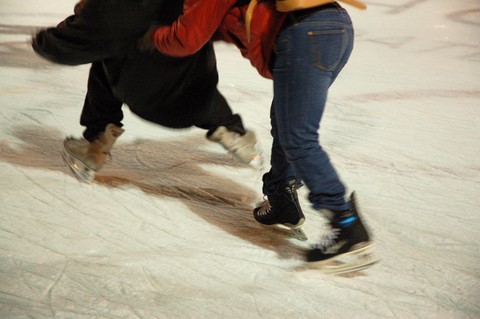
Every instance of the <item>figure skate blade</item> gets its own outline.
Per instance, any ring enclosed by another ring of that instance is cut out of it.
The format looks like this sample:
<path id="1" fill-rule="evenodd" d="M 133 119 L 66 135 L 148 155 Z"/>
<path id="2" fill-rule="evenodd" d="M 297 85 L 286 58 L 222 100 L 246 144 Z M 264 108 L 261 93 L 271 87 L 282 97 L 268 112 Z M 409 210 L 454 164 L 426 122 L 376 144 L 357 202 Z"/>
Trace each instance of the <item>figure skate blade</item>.
<path id="1" fill-rule="evenodd" d="M 69 154 L 66 150 L 63 150 L 62 155 L 63 159 L 74 175 L 78 180 L 84 183 L 92 183 L 95 177 L 95 171 L 88 167 L 80 161 L 73 156 Z"/>

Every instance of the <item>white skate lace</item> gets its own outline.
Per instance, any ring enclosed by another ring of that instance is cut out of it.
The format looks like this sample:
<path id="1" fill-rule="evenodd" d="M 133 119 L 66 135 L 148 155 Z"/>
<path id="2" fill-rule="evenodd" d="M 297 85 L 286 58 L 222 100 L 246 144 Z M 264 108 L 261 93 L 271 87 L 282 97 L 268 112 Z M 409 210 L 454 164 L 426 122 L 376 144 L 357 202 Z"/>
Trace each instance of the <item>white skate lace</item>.
<path id="1" fill-rule="evenodd" d="M 270 204 L 268 200 L 265 200 L 259 205 L 256 206 L 261 206 L 261 208 L 257 211 L 257 215 L 260 216 L 264 216 L 269 214 L 271 210 L 272 206 Z"/>

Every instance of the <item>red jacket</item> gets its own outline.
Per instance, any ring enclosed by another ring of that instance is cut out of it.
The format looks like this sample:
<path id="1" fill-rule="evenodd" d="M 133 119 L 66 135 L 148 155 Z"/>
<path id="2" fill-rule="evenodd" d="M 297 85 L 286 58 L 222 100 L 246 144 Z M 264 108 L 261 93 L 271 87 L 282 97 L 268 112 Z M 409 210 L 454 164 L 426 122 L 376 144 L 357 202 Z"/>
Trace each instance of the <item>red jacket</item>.
<path id="1" fill-rule="evenodd" d="M 248 4 L 238 7 L 233 6 L 238 0 L 184 0 L 184 13 L 170 26 L 165 26 L 155 29 L 151 34 L 152 41 L 157 49 L 164 54 L 172 56 L 187 56 L 195 53 L 212 38 L 223 40 L 235 44 L 240 50 L 243 56 L 248 59 L 261 75 L 267 78 L 272 78 L 270 63 L 273 47 L 278 33 L 287 14 L 276 11 L 275 6 L 275 1 L 263 0 L 258 0 L 258 4 L 254 8 L 250 25 L 250 43 L 247 39 L 246 22 L 245 20 Z"/>

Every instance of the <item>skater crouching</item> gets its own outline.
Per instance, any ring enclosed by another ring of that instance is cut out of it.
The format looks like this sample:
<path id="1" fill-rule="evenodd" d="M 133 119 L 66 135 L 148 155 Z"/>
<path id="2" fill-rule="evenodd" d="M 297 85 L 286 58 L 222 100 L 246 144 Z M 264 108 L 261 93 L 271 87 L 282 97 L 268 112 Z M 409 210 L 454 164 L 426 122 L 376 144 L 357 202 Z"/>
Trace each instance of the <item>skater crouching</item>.
<path id="1" fill-rule="evenodd" d="M 64 159 L 79 179 L 88 182 L 93 180 L 95 172 L 101 169 L 116 140 L 123 132 L 123 104 L 127 104 L 132 112 L 144 119 L 169 128 L 184 128 L 195 126 L 207 131 L 206 135 L 209 140 L 219 143 L 239 161 L 257 167 L 261 166 L 262 161 L 254 132 L 244 128 L 241 116 L 233 113 L 226 100 L 217 89 L 218 79 L 215 54 L 211 42 L 206 42 L 195 55 L 182 58 L 175 58 L 163 55 L 157 51 L 141 52 L 136 48 L 137 39 L 153 24 L 171 23 L 181 14 L 183 1 L 168 1 L 148 0 L 139 2 L 124 0 L 83 0 L 75 6 L 74 13 L 54 27 L 39 30 L 32 40 L 32 47 L 37 54 L 55 63 L 67 65 L 77 65 L 91 63 L 85 99 L 79 122 L 85 128 L 82 139 L 69 137 L 64 140 Z"/>

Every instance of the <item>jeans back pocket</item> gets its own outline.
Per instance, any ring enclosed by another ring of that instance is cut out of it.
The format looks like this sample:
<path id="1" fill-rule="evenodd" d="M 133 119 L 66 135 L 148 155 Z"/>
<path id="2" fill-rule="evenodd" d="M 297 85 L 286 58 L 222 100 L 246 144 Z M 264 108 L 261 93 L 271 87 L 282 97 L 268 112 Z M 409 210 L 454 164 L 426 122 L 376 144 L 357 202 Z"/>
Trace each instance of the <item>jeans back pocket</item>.
<path id="1" fill-rule="evenodd" d="M 347 31 L 343 28 L 333 29 L 329 29 L 314 31 L 308 31 L 307 35 L 311 44 L 313 63 L 315 66 L 325 71 L 334 71 L 344 55 L 344 52 L 347 46 Z"/>

